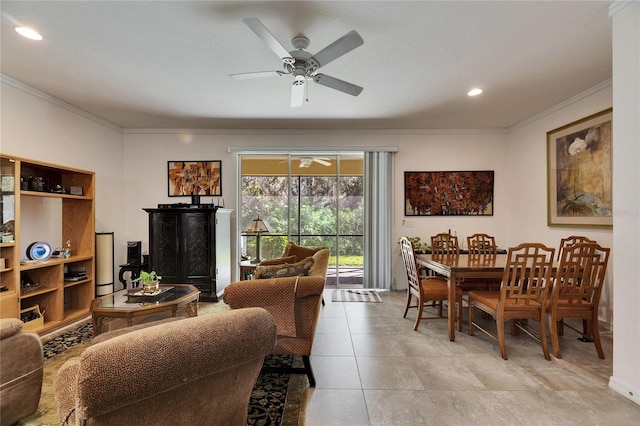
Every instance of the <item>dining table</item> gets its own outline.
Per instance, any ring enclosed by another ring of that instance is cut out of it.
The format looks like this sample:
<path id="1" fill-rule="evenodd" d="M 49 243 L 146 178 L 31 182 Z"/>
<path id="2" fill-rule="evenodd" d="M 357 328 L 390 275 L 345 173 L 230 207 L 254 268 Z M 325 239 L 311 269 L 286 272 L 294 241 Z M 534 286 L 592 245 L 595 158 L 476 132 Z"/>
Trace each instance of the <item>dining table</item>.
<path id="1" fill-rule="evenodd" d="M 450 342 L 455 340 L 455 328 L 456 284 L 466 279 L 474 278 L 501 279 L 508 259 L 508 254 L 456 254 L 446 255 L 424 254 L 416 254 L 416 263 L 421 267 L 423 267 L 436 274 L 447 278 L 448 288 L 448 330 Z"/>

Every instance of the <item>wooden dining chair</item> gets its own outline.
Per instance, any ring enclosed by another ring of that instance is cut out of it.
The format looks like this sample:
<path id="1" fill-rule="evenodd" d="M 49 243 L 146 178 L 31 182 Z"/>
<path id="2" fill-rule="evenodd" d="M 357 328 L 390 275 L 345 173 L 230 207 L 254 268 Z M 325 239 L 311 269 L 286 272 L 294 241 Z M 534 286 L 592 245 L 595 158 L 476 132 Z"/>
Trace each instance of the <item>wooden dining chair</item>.
<path id="1" fill-rule="evenodd" d="M 557 260 L 559 261 L 561 257 L 562 252 L 565 247 L 571 246 L 578 243 L 582 243 L 597 242 L 584 236 L 569 236 L 561 239 L 560 242 L 559 247 L 557 255 Z M 557 325 L 560 335 L 563 335 L 563 321 L 561 319 Z M 585 330 L 585 334 L 587 333 Z"/>
<path id="2" fill-rule="evenodd" d="M 431 237 L 431 247 L 432 257 L 458 255 L 459 251 L 458 238 L 450 233 L 439 233 Z"/>
<path id="3" fill-rule="evenodd" d="M 426 319 L 447 319 L 443 315 L 443 306 L 442 302 L 448 299 L 448 288 L 446 278 L 435 276 L 422 276 L 418 274 L 418 269 L 413 244 L 407 237 L 402 237 L 400 241 L 403 260 L 405 267 L 408 281 L 407 298 L 407 302 L 403 317 L 406 318 L 409 308 L 417 308 L 418 312 L 416 318 L 414 328 L 417 332 L 421 320 Z M 424 316 L 424 305 L 432 301 L 438 302 L 438 316 Z M 460 322 L 462 319 L 462 291 L 456 288 L 456 299 L 459 317 Z M 415 304 L 411 303 L 415 297 Z"/>
<path id="4" fill-rule="evenodd" d="M 513 248 L 509 248 L 508 257 L 499 291 L 469 291 L 468 296 L 468 319 L 469 335 L 474 335 L 474 328 L 478 329 L 499 342 L 502 358 L 508 360 L 505 341 L 505 321 L 530 319 L 541 322 L 539 337 L 535 331 L 525 323 L 518 321 L 513 321 L 513 325 L 535 339 L 540 341 L 545 359 L 550 360 L 544 320 L 544 307 L 550 282 L 555 250 L 538 243 L 524 243 Z M 478 309 L 492 316 L 496 320 L 497 336 L 488 331 L 473 320 L 473 309 Z"/>
<path id="5" fill-rule="evenodd" d="M 556 273 L 551 294 L 545 306 L 545 310 L 548 317 L 551 336 L 554 353 L 557 358 L 562 358 L 559 342 L 559 337 L 562 333 L 562 327 L 567 327 L 583 335 L 582 340 L 587 341 L 593 341 L 600 360 L 605 358 L 600 339 L 598 321 L 598 307 L 601 293 L 604 282 L 610 252 L 610 248 L 603 248 L 594 242 L 584 242 L 564 247 Z M 568 318 L 577 318 L 583 320 L 583 332 L 562 321 Z"/>
<path id="6" fill-rule="evenodd" d="M 446 233 L 440 233 L 430 237 L 431 243 L 431 255 L 434 260 L 441 260 L 453 256 L 459 256 L 459 251 L 458 238 L 450 233 L 450 231 Z M 427 275 L 440 276 L 436 272 L 418 268 L 422 272 L 426 272 Z M 462 326 L 460 322 L 459 326 L 460 330 Z M 436 302 L 432 302 L 433 307 Z"/>
<path id="7" fill-rule="evenodd" d="M 587 237 L 583 236 L 570 236 L 562 239 L 560 241 L 559 247 L 557 255 L 557 259 L 560 260 L 563 249 L 568 246 L 571 246 L 578 243 L 596 243 L 596 241 L 592 240 Z"/>
<path id="8" fill-rule="evenodd" d="M 495 237 L 482 233 L 477 233 L 467 237 L 467 244 L 470 261 L 474 261 L 481 262 L 489 260 L 496 256 L 498 248 L 495 242 Z M 497 291 L 500 287 L 500 280 L 493 280 L 481 278 L 465 279 L 464 281 L 457 284 L 466 292 L 473 290 L 492 290 Z"/>
<path id="9" fill-rule="evenodd" d="M 481 255 L 494 254 L 497 252 L 497 247 L 495 241 L 495 237 L 482 233 L 477 233 L 467 237 L 468 252 L 470 255 L 481 254 Z"/>

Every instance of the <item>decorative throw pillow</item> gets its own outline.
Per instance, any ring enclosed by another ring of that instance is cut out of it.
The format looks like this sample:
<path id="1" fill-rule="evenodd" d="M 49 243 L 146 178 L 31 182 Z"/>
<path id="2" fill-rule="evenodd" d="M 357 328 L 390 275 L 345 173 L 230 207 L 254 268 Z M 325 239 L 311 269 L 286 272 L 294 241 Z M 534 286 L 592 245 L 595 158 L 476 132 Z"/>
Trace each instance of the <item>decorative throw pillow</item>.
<path id="1" fill-rule="evenodd" d="M 295 255 L 291 255 L 293 256 L 288 256 L 276 258 L 262 260 L 259 264 L 258 266 L 274 265 L 278 265 L 288 263 L 295 263 L 297 259 Z"/>
<path id="2" fill-rule="evenodd" d="M 296 276 L 307 276 L 314 262 L 314 260 L 311 256 L 299 262 L 291 264 L 286 264 L 262 266 L 257 266 L 254 279 L 259 279 L 274 278 Z"/>
<path id="3" fill-rule="evenodd" d="M 306 247 L 297 245 L 293 242 L 289 241 L 289 242 L 285 250 L 284 256 L 288 256 L 295 255 L 298 262 L 308 257 L 312 256 L 318 251 L 324 248 L 329 248 L 327 247 Z"/>
<path id="4" fill-rule="evenodd" d="M 326 276 L 330 254 L 330 250 L 328 248 L 324 248 L 319 250 L 313 255 L 314 263 L 308 274 L 310 276 L 322 276 L 326 278 Z"/>

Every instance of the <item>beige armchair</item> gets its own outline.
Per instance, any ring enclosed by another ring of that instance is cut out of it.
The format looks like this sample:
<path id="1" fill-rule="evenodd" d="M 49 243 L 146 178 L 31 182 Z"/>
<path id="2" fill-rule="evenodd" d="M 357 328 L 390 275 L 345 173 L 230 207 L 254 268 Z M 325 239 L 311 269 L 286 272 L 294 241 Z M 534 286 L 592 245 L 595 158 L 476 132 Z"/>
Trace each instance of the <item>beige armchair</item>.
<path id="1" fill-rule="evenodd" d="M 16 318 L 0 319 L 0 424 L 9 425 L 36 412 L 40 401 L 43 378 L 43 350 L 40 338 L 37 333 L 27 332 L 22 332 L 23 322 Z"/>
<path id="2" fill-rule="evenodd" d="M 178 320 L 160 321 L 102 335 L 78 357 L 68 360 L 59 370 L 54 382 L 54 390 L 60 423 L 78 424 L 114 425 L 135 424 L 208 425 L 215 419 L 216 424 L 245 426 L 250 395 L 266 354 L 272 353 L 275 342 L 275 326 L 272 316 L 262 308 L 230 311 Z"/>
<path id="3" fill-rule="evenodd" d="M 317 248 L 312 256 L 314 261 L 308 276 L 296 276 L 239 281 L 231 284 L 225 288 L 223 299 L 232 309 L 239 309 L 251 307 L 262 307 L 272 314 L 276 324 L 277 334 L 277 342 L 273 354 L 297 355 L 302 357 L 304 368 L 290 368 L 283 370 L 290 373 L 302 373 L 307 375 L 311 387 L 315 387 L 315 380 L 309 359 L 315 335 L 327 271 L 330 252 L 328 248 Z M 263 372 L 273 371 L 264 369 Z"/>

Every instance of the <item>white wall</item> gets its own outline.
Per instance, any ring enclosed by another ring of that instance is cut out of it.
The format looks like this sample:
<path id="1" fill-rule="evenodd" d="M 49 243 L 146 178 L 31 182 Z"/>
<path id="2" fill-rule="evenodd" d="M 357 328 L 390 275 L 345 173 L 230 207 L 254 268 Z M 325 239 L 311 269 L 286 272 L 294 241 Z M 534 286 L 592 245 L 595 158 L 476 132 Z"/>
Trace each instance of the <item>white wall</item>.
<path id="1" fill-rule="evenodd" d="M 613 249 L 616 254 L 613 269 L 615 280 L 614 307 L 615 336 L 614 343 L 613 373 L 609 384 L 614 389 L 640 405 L 640 245 L 640 90 L 640 2 L 620 2 L 612 5 L 613 19 L 613 68 L 614 84 L 613 95 L 614 187 L 614 240 Z M 623 7 L 616 12 L 613 8 Z"/>
<path id="2" fill-rule="evenodd" d="M 525 241 L 537 241 L 557 249 L 561 238 L 572 235 L 583 235 L 595 240 L 604 247 L 613 247 L 613 233 L 611 229 L 556 227 L 547 227 L 547 146 L 546 133 L 557 128 L 606 109 L 612 107 L 612 87 L 608 86 L 587 97 L 572 103 L 513 131 L 508 136 L 508 147 L 506 155 L 509 159 L 508 172 L 509 215 L 507 224 L 510 246 Z M 611 261 L 607 273 L 607 280 L 602 296 L 599 316 L 607 325 L 611 325 L 613 317 L 612 295 L 613 291 L 613 261 Z M 611 253 L 611 259 L 615 258 L 615 253 Z"/>
<path id="3" fill-rule="evenodd" d="M 123 211 L 125 216 L 124 230 L 128 240 L 143 242 L 143 253 L 148 253 L 148 215 L 142 208 L 155 208 L 158 204 L 177 203 L 190 203 L 190 197 L 168 197 L 168 161 L 222 160 L 222 197 L 202 197 L 200 202 L 221 204 L 223 199 L 225 207 L 235 209 L 236 176 L 234 156 L 228 153 L 227 146 L 206 135 L 177 132 L 146 133 L 124 134 L 125 147 L 123 167 L 124 201 Z"/>
<path id="4" fill-rule="evenodd" d="M 1 93 L 1 109 L 0 148 L 1 152 L 40 161 L 92 171 L 96 174 L 95 184 L 96 232 L 115 231 L 116 243 L 116 274 L 119 260 L 126 260 L 126 250 L 123 229 L 122 143 L 123 135 L 119 130 L 82 116 L 65 108 L 63 103 L 34 90 L 3 80 L 0 87 Z M 46 241 L 54 247 L 62 246 L 61 235 L 61 219 L 59 219 L 57 227 L 41 225 L 35 233 L 27 229 L 23 233 L 25 244 L 28 238 L 40 241 Z M 23 210 L 24 225 L 30 222 L 36 226 L 35 219 L 31 220 L 28 211 Z M 47 203 L 42 200 L 27 200 L 39 204 L 33 208 L 43 208 Z"/>
<path id="5" fill-rule="evenodd" d="M 394 208 L 397 218 L 397 238 L 403 235 L 418 236 L 428 242 L 429 237 L 437 233 L 450 230 L 462 240 L 472 233 L 485 232 L 495 236 L 497 244 L 504 247 L 508 240 L 505 225 L 508 215 L 507 173 L 508 160 L 506 156 L 507 142 L 506 134 L 502 131 L 488 132 L 446 131 L 448 132 L 432 132 L 421 134 L 396 136 L 393 140 L 399 140 L 399 150 L 395 157 L 394 194 Z M 448 216 L 404 216 L 404 171 L 456 171 L 491 170 L 495 172 L 493 216 L 464 217 Z"/>
<path id="6" fill-rule="evenodd" d="M 508 240 L 507 224 L 509 215 L 508 177 L 507 173 L 508 159 L 506 154 L 507 148 L 507 140 L 505 132 L 436 131 L 419 134 L 400 134 L 391 138 L 399 147 L 394 163 L 394 221 L 392 241 L 396 241 L 402 236 L 420 237 L 422 241 L 429 243 L 430 236 L 450 230 L 458 236 L 460 243 L 466 244 L 466 236 L 479 232 L 495 235 L 497 246 L 507 248 Z M 494 170 L 494 212 L 492 216 L 465 217 L 451 216 L 404 216 L 404 171 L 462 171 L 465 170 Z M 394 288 L 407 288 L 406 275 L 397 244 L 393 250 L 394 256 L 393 270 Z"/>

